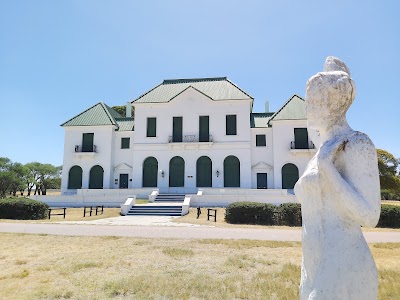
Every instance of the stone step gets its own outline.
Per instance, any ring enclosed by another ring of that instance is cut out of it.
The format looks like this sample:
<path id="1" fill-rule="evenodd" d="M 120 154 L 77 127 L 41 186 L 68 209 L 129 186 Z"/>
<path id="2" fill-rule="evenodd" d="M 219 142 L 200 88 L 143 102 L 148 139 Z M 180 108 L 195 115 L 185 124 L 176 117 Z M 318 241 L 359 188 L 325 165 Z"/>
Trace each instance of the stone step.
<path id="1" fill-rule="evenodd" d="M 155 202 L 183 202 L 185 198 L 185 195 L 183 194 L 161 194 L 157 195 L 154 201 Z"/>
<path id="2" fill-rule="evenodd" d="M 177 209 L 170 209 L 172 208 L 166 209 L 168 208 L 162 209 L 156 209 L 158 208 L 150 209 L 135 209 L 133 208 L 128 211 L 130 212 L 161 212 L 165 211 L 172 212 L 181 212 L 182 210 L 181 208 Z"/>
<path id="3" fill-rule="evenodd" d="M 128 212 L 127 216 L 181 216 L 181 212 L 146 212 L 133 212 L 135 213 Z"/>

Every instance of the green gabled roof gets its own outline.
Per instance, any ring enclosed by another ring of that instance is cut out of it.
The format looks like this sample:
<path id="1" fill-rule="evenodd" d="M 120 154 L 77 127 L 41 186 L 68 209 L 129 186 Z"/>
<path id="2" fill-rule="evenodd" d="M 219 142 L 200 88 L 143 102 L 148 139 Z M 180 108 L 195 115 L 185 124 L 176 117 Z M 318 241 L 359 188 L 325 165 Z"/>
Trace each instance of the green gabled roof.
<path id="1" fill-rule="evenodd" d="M 250 122 L 251 128 L 260 128 L 269 127 L 268 124 L 268 123 L 270 119 L 274 113 L 273 112 L 270 112 L 266 113 L 251 113 L 250 116 Z"/>
<path id="2" fill-rule="evenodd" d="M 114 125 L 118 127 L 118 125 L 115 118 L 122 118 L 122 116 L 103 102 L 99 102 L 93 106 L 62 124 L 61 126 L 85 126 L 108 125 Z"/>
<path id="3" fill-rule="evenodd" d="M 117 131 L 134 131 L 134 119 L 132 118 L 116 118 L 116 121 L 119 127 Z"/>
<path id="4" fill-rule="evenodd" d="M 282 120 L 299 120 L 306 119 L 305 102 L 302 98 L 296 95 L 293 95 L 276 113 L 272 116 L 268 122 L 269 126 L 271 121 Z"/>
<path id="5" fill-rule="evenodd" d="M 187 88 L 192 87 L 215 101 L 224 100 L 243 100 L 248 99 L 253 100 L 253 97 L 249 95 L 225 77 L 218 77 L 214 78 L 207 78 L 185 79 L 164 80 L 163 82 L 151 90 L 131 102 L 138 103 L 165 103 L 170 101 Z"/>

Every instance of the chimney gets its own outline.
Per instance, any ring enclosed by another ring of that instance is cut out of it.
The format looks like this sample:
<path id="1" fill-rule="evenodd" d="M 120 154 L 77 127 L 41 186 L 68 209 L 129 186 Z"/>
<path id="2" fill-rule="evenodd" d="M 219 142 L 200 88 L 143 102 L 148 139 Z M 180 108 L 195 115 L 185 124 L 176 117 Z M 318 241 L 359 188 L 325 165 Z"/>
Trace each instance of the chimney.
<path id="1" fill-rule="evenodd" d="M 132 116 L 132 107 L 130 102 L 127 102 L 126 107 L 126 117 L 127 117 L 131 118 Z"/>
<path id="2" fill-rule="evenodd" d="M 267 99 L 265 102 L 265 112 L 268 113 L 269 111 L 269 102 Z"/>

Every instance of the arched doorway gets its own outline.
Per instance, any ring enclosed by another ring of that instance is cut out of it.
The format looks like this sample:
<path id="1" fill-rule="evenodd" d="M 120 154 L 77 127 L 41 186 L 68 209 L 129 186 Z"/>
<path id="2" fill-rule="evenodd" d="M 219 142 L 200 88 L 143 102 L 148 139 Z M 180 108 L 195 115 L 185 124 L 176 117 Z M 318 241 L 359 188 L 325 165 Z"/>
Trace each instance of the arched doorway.
<path id="1" fill-rule="evenodd" d="M 158 162 L 156 158 L 152 157 L 149 157 L 144 160 L 143 165 L 143 175 L 142 186 L 145 187 L 157 187 L 157 181 L 158 175 L 157 177 L 158 167 Z"/>
<path id="2" fill-rule="evenodd" d="M 199 187 L 212 187 L 212 163 L 211 159 L 207 156 L 202 156 L 197 160 L 196 165 L 196 186 Z"/>
<path id="3" fill-rule="evenodd" d="M 293 189 L 295 185 L 299 178 L 299 172 L 297 166 L 291 163 L 287 163 L 289 164 L 285 164 L 282 168 L 282 189 Z"/>
<path id="4" fill-rule="evenodd" d="M 75 165 L 69 170 L 68 181 L 68 189 L 81 189 L 82 187 L 82 174 L 83 172 L 81 167 L 76 165 Z"/>
<path id="5" fill-rule="evenodd" d="M 103 187 L 103 179 L 104 171 L 102 167 L 98 165 L 96 165 L 91 168 L 89 178 L 89 189 L 102 189 Z"/>
<path id="6" fill-rule="evenodd" d="M 172 187 L 184 187 L 184 181 L 185 163 L 183 158 L 179 156 L 175 156 L 170 160 L 169 165 L 169 186 Z"/>
<path id="7" fill-rule="evenodd" d="M 235 156 L 229 156 L 225 158 L 224 163 L 224 187 L 240 187 L 240 163 L 239 159 Z"/>

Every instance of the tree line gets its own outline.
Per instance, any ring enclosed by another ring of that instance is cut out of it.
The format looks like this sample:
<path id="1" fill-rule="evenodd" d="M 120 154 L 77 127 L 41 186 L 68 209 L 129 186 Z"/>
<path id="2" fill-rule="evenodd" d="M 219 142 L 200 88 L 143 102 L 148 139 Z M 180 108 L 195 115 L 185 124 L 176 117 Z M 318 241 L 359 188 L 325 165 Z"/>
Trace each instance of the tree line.
<path id="1" fill-rule="evenodd" d="M 377 149 L 378 165 L 380 180 L 382 198 L 389 200 L 400 200 L 400 172 L 399 167 L 400 159 L 394 157 L 394 155 L 386 151 L 381 149 Z"/>
<path id="2" fill-rule="evenodd" d="M 54 166 L 50 164 L 43 164 L 38 162 L 34 162 L 23 164 L 16 162 L 12 162 L 8 157 L 0 157 L 0 198 L 4 197 L 9 193 L 15 196 L 19 191 L 22 196 L 26 189 L 29 197 L 34 187 L 34 195 L 39 194 L 46 195 L 48 189 L 59 189 L 61 186 L 61 166 Z"/>

